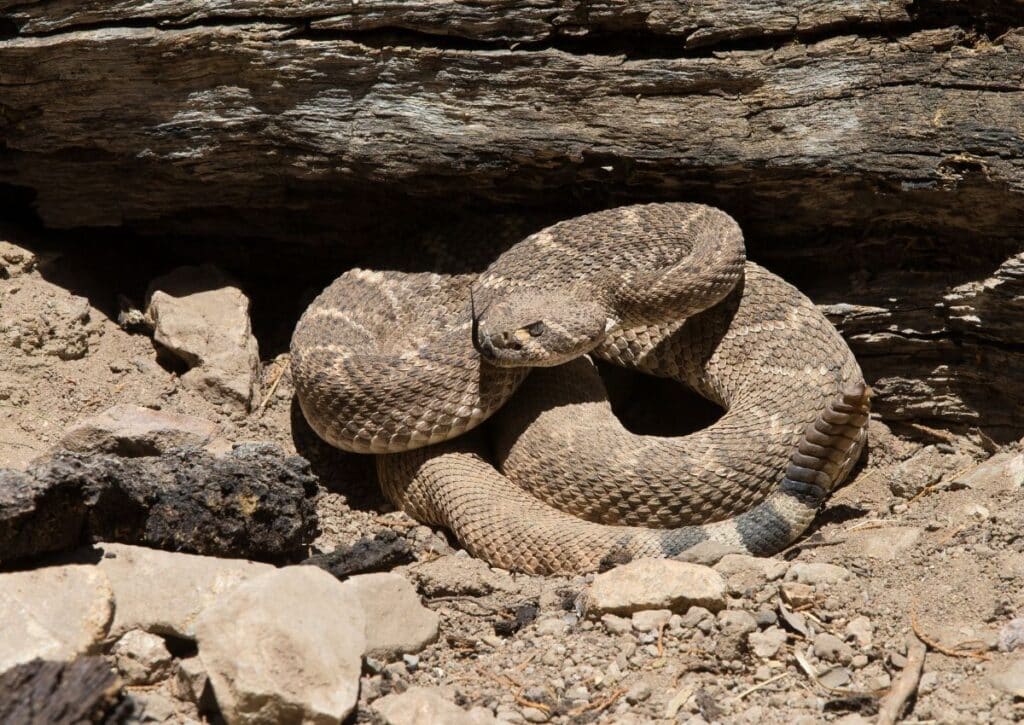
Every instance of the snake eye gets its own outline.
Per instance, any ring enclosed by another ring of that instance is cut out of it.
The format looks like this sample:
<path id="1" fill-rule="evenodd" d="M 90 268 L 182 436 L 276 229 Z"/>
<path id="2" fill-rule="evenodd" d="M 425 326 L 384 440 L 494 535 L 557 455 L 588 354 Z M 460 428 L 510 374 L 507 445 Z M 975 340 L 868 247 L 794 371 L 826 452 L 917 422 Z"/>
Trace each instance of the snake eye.
<path id="1" fill-rule="evenodd" d="M 532 337 L 537 337 L 543 334 L 546 330 L 546 324 L 542 321 L 538 321 L 529 325 L 524 328 L 529 334 Z"/>

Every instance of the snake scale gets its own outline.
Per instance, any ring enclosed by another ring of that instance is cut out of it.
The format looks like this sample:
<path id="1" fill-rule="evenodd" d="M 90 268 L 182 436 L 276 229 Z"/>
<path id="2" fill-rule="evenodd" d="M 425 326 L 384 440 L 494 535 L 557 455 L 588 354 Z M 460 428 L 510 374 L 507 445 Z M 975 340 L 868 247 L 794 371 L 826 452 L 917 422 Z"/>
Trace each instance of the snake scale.
<path id="1" fill-rule="evenodd" d="M 640 556 L 674 557 L 702 541 L 716 541 L 738 552 L 764 555 L 780 551 L 805 530 L 828 495 L 849 473 L 866 441 L 870 393 L 851 351 L 829 322 L 799 290 L 746 259 L 741 229 L 725 212 L 698 204 L 660 203 L 616 208 L 568 219 L 535 233 L 504 252 L 481 275 L 446 275 L 353 269 L 339 277 L 306 309 L 292 339 L 292 366 L 298 401 L 311 427 L 329 443 L 349 451 L 377 454 L 377 473 L 387 498 L 420 521 L 449 528 L 468 551 L 500 567 L 536 573 L 579 572 Z M 630 433 L 613 413 L 592 357 L 679 382 L 725 409 L 721 418 L 704 430 L 677 438 Z"/>

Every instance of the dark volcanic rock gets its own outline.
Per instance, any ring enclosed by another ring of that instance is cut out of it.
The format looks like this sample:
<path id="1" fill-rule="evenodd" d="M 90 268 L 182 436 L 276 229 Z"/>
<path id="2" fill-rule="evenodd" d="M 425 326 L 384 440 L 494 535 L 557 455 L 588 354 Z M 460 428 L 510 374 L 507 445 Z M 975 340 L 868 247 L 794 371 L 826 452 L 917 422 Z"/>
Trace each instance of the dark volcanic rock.
<path id="1" fill-rule="evenodd" d="M 274 559 L 299 555 L 316 534 L 316 520 L 313 500 L 317 482 L 304 458 L 286 455 L 272 445 L 245 444 L 218 458 L 197 448 L 181 448 L 156 457 L 125 459 L 111 455 L 59 452 L 22 474 L 8 471 L 0 472 L 0 482 L 10 481 L 0 494 L 0 560 L 6 561 L 60 549 L 88 540 L 116 541 L 208 555 Z"/>
<path id="2" fill-rule="evenodd" d="M 343 546 L 329 553 L 311 557 L 301 563 L 318 566 L 341 579 L 357 574 L 386 571 L 400 565 L 413 561 L 414 556 L 408 541 L 393 530 L 387 529 L 377 533 L 373 538 L 364 538 L 349 546 Z"/>
<path id="3" fill-rule="evenodd" d="M 55 662 L 36 660 L 17 666 L 0 675 L 0 723 L 45 723 L 53 725 L 80 723 L 94 723 L 112 725 L 129 722 L 134 708 L 130 699 L 126 698 L 121 683 L 108 663 L 102 657 L 81 657 L 71 662 Z"/>

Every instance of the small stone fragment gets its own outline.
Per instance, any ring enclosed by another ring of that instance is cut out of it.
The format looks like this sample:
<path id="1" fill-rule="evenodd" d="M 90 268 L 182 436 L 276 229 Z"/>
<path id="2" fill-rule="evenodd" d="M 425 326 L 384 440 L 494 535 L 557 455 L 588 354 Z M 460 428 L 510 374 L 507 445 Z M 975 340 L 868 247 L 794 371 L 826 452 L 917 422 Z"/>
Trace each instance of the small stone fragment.
<path id="1" fill-rule="evenodd" d="M 115 644 L 112 651 L 118 670 L 128 685 L 147 685 L 163 680 L 169 675 L 173 659 L 163 638 L 140 630 L 131 630 L 121 637 Z"/>
<path id="2" fill-rule="evenodd" d="M 97 650 L 100 642 L 107 636 L 114 610 L 113 594 L 107 577 L 95 567 L 82 565 L 48 567 L 0 575 L 0 660 L 0 672 L 35 659 L 50 660 L 69 660 L 81 654 L 90 654 Z"/>
<path id="3" fill-rule="evenodd" d="M 843 567 L 826 563 L 801 563 L 792 564 L 785 577 L 786 581 L 794 581 L 814 586 L 835 584 L 852 578 L 852 573 Z"/>
<path id="4" fill-rule="evenodd" d="M 672 611 L 665 609 L 658 610 L 645 610 L 633 613 L 631 620 L 632 628 L 639 632 L 657 632 L 668 624 L 669 620 L 672 615 Z"/>
<path id="5" fill-rule="evenodd" d="M 612 614 L 605 614 L 601 616 L 601 621 L 607 631 L 611 634 L 626 634 L 632 630 L 632 624 L 631 620 Z"/>
<path id="6" fill-rule="evenodd" d="M 240 585 L 207 609 L 196 622 L 199 656 L 209 676 L 220 709 L 228 724 L 251 722 L 336 722 L 350 715 L 357 701 L 365 639 L 366 620 L 358 597 L 329 574 L 315 567 L 295 566 L 274 571 Z"/>
<path id="7" fill-rule="evenodd" d="M 998 636 L 997 645 L 999 651 L 1008 652 L 1024 647 L 1024 618 L 1019 617 L 1010 621 L 1001 628 Z"/>
<path id="8" fill-rule="evenodd" d="M 861 648 L 867 648 L 871 646 L 873 639 L 873 626 L 870 620 L 864 616 L 857 616 L 848 622 L 845 628 L 846 637 L 852 638 Z"/>
<path id="9" fill-rule="evenodd" d="M 642 702 L 648 699 L 652 693 L 651 685 L 644 681 L 640 681 L 629 688 L 625 695 L 626 701 L 632 704 Z"/>
<path id="10" fill-rule="evenodd" d="M 841 664 L 849 664 L 852 659 L 854 653 L 851 647 L 840 639 L 831 633 L 824 632 L 819 634 L 814 638 L 813 645 L 813 653 L 820 659 L 829 662 Z"/>
<path id="11" fill-rule="evenodd" d="M 849 539 L 849 544 L 853 551 L 861 555 L 884 561 L 889 561 L 905 555 L 910 550 L 915 546 L 923 530 L 916 527 L 883 527 L 855 532 Z"/>
<path id="12" fill-rule="evenodd" d="M 749 648 L 759 657 L 765 659 L 770 659 L 774 658 L 785 644 L 787 640 L 787 635 L 785 631 L 778 627 L 773 626 L 762 632 L 750 632 L 748 639 Z"/>
<path id="13" fill-rule="evenodd" d="M 513 579 L 505 572 L 497 572 L 481 560 L 467 557 L 451 556 L 444 556 L 433 560 L 419 564 L 409 570 L 409 574 L 416 580 L 418 588 L 424 595 L 430 598 L 446 596 L 481 596 L 496 591 L 512 591 L 516 588 Z"/>
<path id="14" fill-rule="evenodd" d="M 813 586 L 797 582 L 784 582 L 780 588 L 780 593 L 784 601 L 794 607 L 799 608 L 815 604 L 817 600 L 817 595 Z"/>
<path id="15" fill-rule="evenodd" d="M 989 672 L 989 680 L 996 688 L 1014 697 L 1024 698 L 1024 659 L 1018 659 L 1008 663 L 994 664 Z"/>
<path id="16" fill-rule="evenodd" d="M 723 634 L 730 635 L 744 635 L 753 632 L 757 630 L 757 624 L 755 618 L 748 612 L 744 610 L 730 610 L 720 611 L 717 617 L 718 625 Z"/>
<path id="17" fill-rule="evenodd" d="M 407 540 L 391 529 L 387 529 L 377 533 L 374 537 L 361 539 L 351 546 L 343 546 L 331 552 L 310 557 L 301 563 L 318 566 L 342 580 L 352 575 L 387 571 L 397 566 L 412 562 L 414 555 Z"/>
<path id="18" fill-rule="evenodd" d="M 183 384 L 197 390 L 212 401 L 246 412 L 258 404 L 259 355 L 257 342 L 252 333 L 248 297 L 219 270 L 210 264 L 194 267 L 181 267 L 153 281 L 150 286 L 147 316 L 154 322 L 154 340 L 184 362 L 190 369 L 180 378 Z"/>
<path id="19" fill-rule="evenodd" d="M 843 688 L 849 685 L 851 681 L 851 674 L 845 667 L 834 667 L 818 677 L 818 681 L 826 687 L 836 689 Z"/>
<path id="20" fill-rule="evenodd" d="M 365 616 L 366 655 L 380 659 L 390 659 L 402 654 L 418 652 L 437 639 L 439 631 L 439 615 L 423 606 L 414 586 L 400 574 L 384 572 L 354 576 L 342 583 L 343 589 L 354 596 L 361 605 Z"/>
<path id="21" fill-rule="evenodd" d="M 197 417 L 145 408 L 140 406 L 124 404 L 114 406 L 97 415 L 86 418 L 71 426 L 58 443 L 57 448 L 83 453 L 98 452 L 130 457 L 159 455 L 175 448 L 190 446 L 203 447 L 217 434 L 218 426 L 213 422 Z"/>
<path id="22" fill-rule="evenodd" d="M 384 725 L 491 725 L 498 722 L 488 711 L 482 708 L 475 708 L 468 712 L 448 700 L 436 688 L 412 687 L 402 693 L 393 693 L 374 701 L 370 708 L 382 721 Z"/>
<path id="23" fill-rule="evenodd" d="M 725 607 L 725 583 L 721 575 L 708 567 L 666 559 L 641 558 L 596 576 L 589 592 L 589 608 L 595 615 L 607 612 L 622 614 L 648 609 L 667 609 L 681 612 L 694 605 L 718 612 Z"/>

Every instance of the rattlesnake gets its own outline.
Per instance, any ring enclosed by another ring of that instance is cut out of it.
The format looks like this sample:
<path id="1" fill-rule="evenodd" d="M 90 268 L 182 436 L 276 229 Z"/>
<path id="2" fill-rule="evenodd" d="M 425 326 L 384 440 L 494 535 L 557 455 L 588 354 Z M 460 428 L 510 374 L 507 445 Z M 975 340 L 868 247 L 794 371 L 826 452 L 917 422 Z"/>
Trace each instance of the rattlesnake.
<path id="1" fill-rule="evenodd" d="M 716 540 L 737 551 L 768 555 L 786 546 L 804 530 L 834 486 L 846 477 L 866 441 L 869 391 L 850 349 L 823 315 L 792 286 L 745 258 L 741 230 L 723 211 L 696 204 L 666 203 L 624 207 L 580 216 L 544 229 L 507 250 L 481 276 L 349 270 L 327 288 L 306 310 L 292 339 L 292 368 L 299 403 L 312 428 L 327 441 L 346 450 L 377 454 L 378 477 L 389 500 L 422 522 L 449 527 L 468 551 L 502 567 L 540 573 L 594 570 L 604 562 L 639 556 L 675 556 L 701 541 Z M 720 420 L 704 430 L 678 439 L 631 435 L 614 417 L 589 354 L 610 362 L 679 381 L 727 410 Z M 475 428 L 498 411 L 487 435 Z"/>

